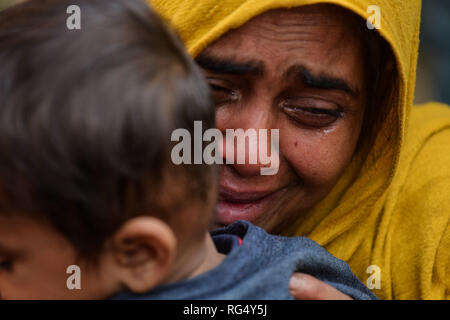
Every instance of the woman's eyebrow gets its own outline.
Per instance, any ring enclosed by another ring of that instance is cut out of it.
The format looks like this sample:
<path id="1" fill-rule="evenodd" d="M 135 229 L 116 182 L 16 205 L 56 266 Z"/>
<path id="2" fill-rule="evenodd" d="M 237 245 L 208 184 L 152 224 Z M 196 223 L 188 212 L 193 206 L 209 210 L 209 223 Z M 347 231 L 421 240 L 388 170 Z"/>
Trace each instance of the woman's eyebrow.
<path id="1" fill-rule="evenodd" d="M 202 54 L 195 59 L 198 65 L 204 69 L 209 71 L 222 74 L 243 75 L 260 75 L 264 73 L 264 66 L 263 62 L 254 60 L 241 62 L 226 58 L 219 58 L 204 54 Z"/>
<path id="2" fill-rule="evenodd" d="M 349 94 L 356 99 L 360 94 L 359 90 L 350 85 L 347 81 L 341 78 L 334 77 L 321 74 L 319 75 L 314 75 L 309 69 L 304 66 L 300 65 L 296 65 L 289 68 L 284 74 L 284 78 L 294 78 L 298 79 L 303 82 L 307 86 L 313 88 L 328 90 L 337 90 L 342 91 Z"/>

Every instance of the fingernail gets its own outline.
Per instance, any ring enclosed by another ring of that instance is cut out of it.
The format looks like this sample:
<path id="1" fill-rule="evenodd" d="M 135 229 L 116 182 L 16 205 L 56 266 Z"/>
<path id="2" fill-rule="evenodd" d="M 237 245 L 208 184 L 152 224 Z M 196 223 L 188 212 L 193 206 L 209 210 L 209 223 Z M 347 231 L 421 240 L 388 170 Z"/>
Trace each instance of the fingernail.
<path id="1" fill-rule="evenodd" d="M 303 276 L 298 274 L 294 274 L 290 279 L 289 283 L 289 287 L 292 288 L 297 288 L 302 287 L 303 283 L 304 285 L 304 281 L 305 281 Z"/>

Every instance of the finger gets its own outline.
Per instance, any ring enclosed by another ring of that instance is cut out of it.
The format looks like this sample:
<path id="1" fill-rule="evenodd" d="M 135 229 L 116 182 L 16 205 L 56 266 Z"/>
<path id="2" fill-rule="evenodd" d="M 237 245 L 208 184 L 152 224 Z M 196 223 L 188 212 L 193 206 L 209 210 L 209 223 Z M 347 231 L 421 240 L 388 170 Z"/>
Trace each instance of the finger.
<path id="1" fill-rule="evenodd" d="M 352 300 L 352 298 L 341 292 L 335 288 L 322 281 L 317 279 L 311 275 L 300 273 L 294 273 L 290 280 L 289 287 L 291 295 L 297 300 Z"/>

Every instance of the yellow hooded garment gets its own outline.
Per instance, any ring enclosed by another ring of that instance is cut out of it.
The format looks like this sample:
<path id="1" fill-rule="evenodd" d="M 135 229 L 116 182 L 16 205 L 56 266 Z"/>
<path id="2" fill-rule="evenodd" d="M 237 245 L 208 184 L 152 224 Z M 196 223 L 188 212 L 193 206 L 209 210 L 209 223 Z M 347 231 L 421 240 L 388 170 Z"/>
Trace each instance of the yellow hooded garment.
<path id="1" fill-rule="evenodd" d="M 336 256 L 346 261 L 363 283 L 375 285 L 372 290 L 380 299 L 450 299 L 450 108 L 442 104 L 434 103 L 412 108 L 417 63 L 420 14 L 420 0 L 336 0 L 332 1 L 304 0 L 149 0 L 154 8 L 173 25 L 185 43 L 191 55 L 195 56 L 211 43 L 229 30 L 241 26 L 250 19 L 268 10 L 320 3 L 333 3 L 348 9 L 367 20 L 372 13 L 367 10 L 369 5 L 377 5 L 381 10 L 381 27 L 378 31 L 390 45 L 395 56 L 398 78 L 392 85 L 396 87 L 397 96 L 389 107 L 392 111 L 385 124 L 378 129 L 379 134 L 369 156 L 361 166 L 355 158 L 331 192 L 307 214 L 302 214 L 294 225 L 283 233 L 287 236 L 300 235 L 312 238 Z M 387 140 L 383 135 L 390 127 L 396 133 Z M 376 281 L 377 269 L 381 272 L 379 289 Z"/>

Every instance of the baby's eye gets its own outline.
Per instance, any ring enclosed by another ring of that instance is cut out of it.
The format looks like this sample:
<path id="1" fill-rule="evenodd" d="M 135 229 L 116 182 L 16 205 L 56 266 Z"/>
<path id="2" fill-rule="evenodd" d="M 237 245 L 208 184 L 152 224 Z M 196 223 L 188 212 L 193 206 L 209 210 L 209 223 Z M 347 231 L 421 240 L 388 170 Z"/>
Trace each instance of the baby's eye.
<path id="1" fill-rule="evenodd" d="M 0 260 L 0 272 L 11 272 L 12 270 L 13 264 L 12 260 L 6 259 L 4 260 Z"/>

